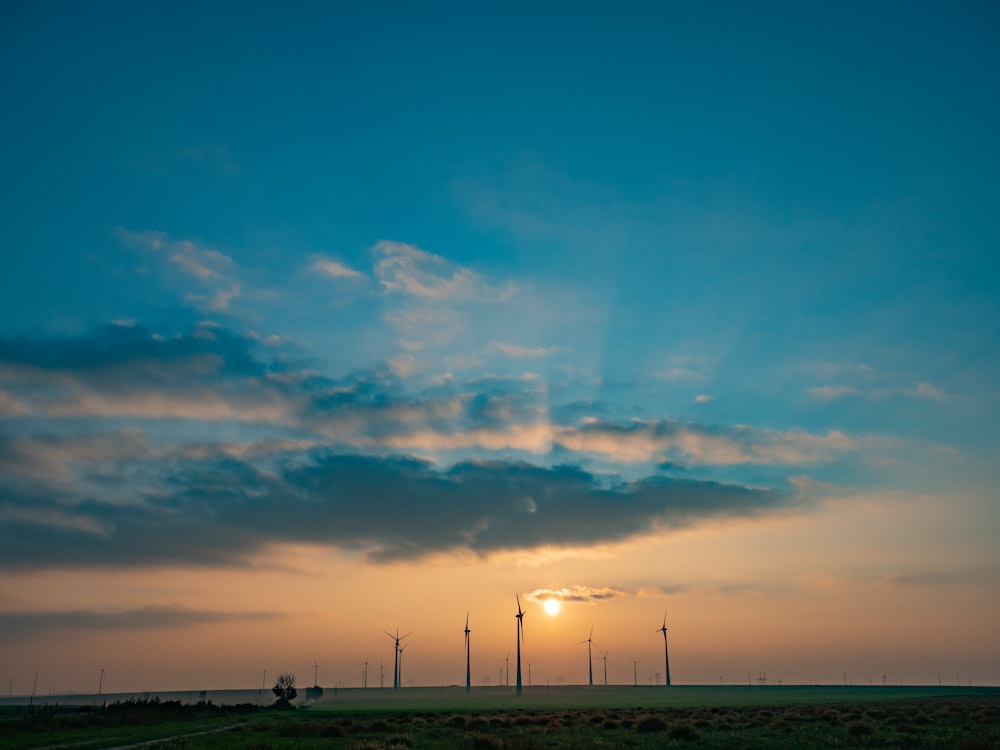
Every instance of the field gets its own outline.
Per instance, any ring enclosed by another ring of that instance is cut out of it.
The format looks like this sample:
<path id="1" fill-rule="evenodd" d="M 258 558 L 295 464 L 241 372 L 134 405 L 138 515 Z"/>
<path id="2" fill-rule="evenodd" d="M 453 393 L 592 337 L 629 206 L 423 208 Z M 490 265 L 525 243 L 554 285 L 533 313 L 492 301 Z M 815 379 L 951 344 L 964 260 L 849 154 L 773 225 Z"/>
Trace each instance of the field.
<path id="1" fill-rule="evenodd" d="M 295 748 L 378 750 L 385 748 L 467 748 L 471 749 L 618 748 L 934 748 L 962 750 L 1000 750 L 1000 688 L 842 687 L 705 687 L 596 687 L 527 688 L 520 698 L 505 688 L 479 688 L 467 696 L 461 688 L 410 688 L 402 690 L 326 690 L 322 699 L 295 711 L 276 711 L 248 703 L 224 706 L 205 700 L 186 703 L 167 693 L 160 698 L 131 698 L 104 705 L 69 705 L 94 702 L 94 695 L 29 707 L 0 704 L 0 746 L 10 750 L 34 748 L 93 750 L 139 746 L 156 750 L 288 750 Z"/>

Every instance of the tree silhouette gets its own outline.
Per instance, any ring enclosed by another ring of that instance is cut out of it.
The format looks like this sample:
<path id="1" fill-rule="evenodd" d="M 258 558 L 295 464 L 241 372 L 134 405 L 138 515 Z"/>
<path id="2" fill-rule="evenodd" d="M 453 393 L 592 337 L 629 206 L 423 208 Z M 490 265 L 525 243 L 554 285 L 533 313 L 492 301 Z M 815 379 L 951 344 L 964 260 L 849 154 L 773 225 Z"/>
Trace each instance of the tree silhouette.
<path id="1" fill-rule="evenodd" d="M 275 705 L 279 707 L 290 707 L 290 703 L 296 698 L 298 694 L 295 685 L 295 677 L 294 673 L 285 673 L 279 675 L 273 688 L 272 691 L 276 697 Z"/>

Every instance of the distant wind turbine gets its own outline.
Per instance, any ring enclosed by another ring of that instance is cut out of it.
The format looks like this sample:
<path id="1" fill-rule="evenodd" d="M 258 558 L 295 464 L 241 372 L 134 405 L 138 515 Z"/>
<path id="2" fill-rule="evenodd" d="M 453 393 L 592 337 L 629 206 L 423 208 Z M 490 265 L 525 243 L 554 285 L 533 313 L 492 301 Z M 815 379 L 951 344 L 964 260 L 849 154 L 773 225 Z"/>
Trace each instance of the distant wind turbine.
<path id="1" fill-rule="evenodd" d="M 607 674 L 607 655 L 611 649 L 607 648 L 602 657 L 604 664 L 604 685 L 606 686 L 608 685 Z"/>
<path id="2" fill-rule="evenodd" d="M 366 655 L 366 658 L 363 664 L 364 669 L 363 674 L 362 687 L 367 689 L 367 678 L 369 662 L 368 663 L 369 656 Z"/>
<path id="3" fill-rule="evenodd" d="M 400 641 L 412 634 L 412 632 L 400 636 L 397 627 L 395 635 L 386 630 L 383 631 L 387 636 L 394 640 L 394 678 L 393 689 L 398 689 L 400 686 L 400 656 L 401 650 L 400 645 Z"/>
<path id="4" fill-rule="evenodd" d="M 521 650 L 521 645 L 523 641 L 523 617 L 525 613 L 520 606 L 518 593 L 516 597 L 518 612 L 516 616 L 517 624 L 516 680 L 516 694 L 521 696 L 522 692 Z"/>
<path id="5" fill-rule="evenodd" d="M 404 645 L 406 646 L 401 646 L 398 651 L 398 678 L 399 686 L 402 687 L 402 676 L 401 672 L 402 654 L 405 649 L 410 644 Z"/>
<path id="6" fill-rule="evenodd" d="M 506 675 L 503 667 L 500 668 L 500 678 L 505 686 L 509 686 L 509 650 L 505 657 L 499 661 L 505 665 L 506 669 Z"/>
<path id="7" fill-rule="evenodd" d="M 319 666 L 314 656 L 314 686 L 318 686 L 318 672 Z"/>
<path id="8" fill-rule="evenodd" d="M 638 687 L 637 686 L 637 664 L 642 660 L 633 660 L 632 663 L 633 663 L 634 681 L 634 686 Z"/>
<path id="9" fill-rule="evenodd" d="M 662 632 L 664 641 L 665 653 L 665 685 L 670 687 L 671 683 L 669 664 L 669 659 L 667 641 L 666 611 L 665 612 L 662 627 L 653 632 Z"/>
<path id="10" fill-rule="evenodd" d="M 594 644 L 592 640 L 593 626 L 592 627 L 588 638 L 575 644 L 577 645 L 581 645 L 585 643 L 588 645 L 588 658 L 589 680 L 589 685 L 593 686 L 592 656 L 591 649 Z"/>
<path id="11" fill-rule="evenodd" d="M 471 692 L 471 681 L 470 642 L 469 615 L 467 611 L 467 617 L 464 631 L 465 637 L 466 672 L 466 687 L 465 689 L 467 694 Z"/>
<path id="12" fill-rule="evenodd" d="M 98 696 L 102 694 L 103 684 L 103 680 L 105 676 L 105 669 L 100 667 L 99 687 L 97 692 Z"/>

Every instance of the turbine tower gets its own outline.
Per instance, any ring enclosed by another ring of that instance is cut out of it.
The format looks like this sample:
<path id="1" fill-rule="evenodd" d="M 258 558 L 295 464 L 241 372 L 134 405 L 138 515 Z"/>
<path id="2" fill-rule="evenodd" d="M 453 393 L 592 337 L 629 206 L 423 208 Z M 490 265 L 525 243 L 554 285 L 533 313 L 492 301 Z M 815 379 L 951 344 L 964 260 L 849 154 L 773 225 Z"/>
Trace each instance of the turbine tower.
<path id="1" fill-rule="evenodd" d="M 97 692 L 98 696 L 102 694 L 103 682 L 105 675 L 105 671 L 104 667 L 99 669 L 100 674 L 99 681 L 99 687 Z"/>
<path id="2" fill-rule="evenodd" d="M 398 672 L 398 679 L 399 685 L 401 688 L 402 684 L 401 664 L 402 654 L 405 649 L 409 644 L 399 647 L 398 656 L 399 663 Z"/>
<path id="3" fill-rule="evenodd" d="M 633 660 L 634 686 L 638 687 L 637 686 L 637 664 L 642 660 Z"/>
<path id="4" fill-rule="evenodd" d="M 520 606 L 518 593 L 516 597 L 518 612 L 516 616 L 517 624 L 517 641 L 516 664 L 516 694 L 521 696 L 522 692 L 521 650 L 521 645 L 523 641 L 523 617 L 525 613 Z"/>
<path id="5" fill-rule="evenodd" d="M 581 645 L 585 643 L 588 645 L 588 658 L 589 680 L 589 685 L 593 687 L 593 681 L 592 658 L 591 650 L 593 643 L 592 639 L 593 627 L 592 627 L 588 639 L 579 642 L 575 645 Z"/>
<path id="6" fill-rule="evenodd" d="M 395 635 L 386 630 L 382 631 L 389 637 L 394 640 L 394 674 L 393 689 L 398 689 L 400 686 L 400 656 L 401 650 L 400 645 L 400 641 L 412 634 L 412 632 L 400 636 L 397 627 Z"/>
<path id="7" fill-rule="evenodd" d="M 471 680 L 470 657 L 470 634 L 471 632 L 468 626 L 469 624 L 469 614 L 467 611 L 467 617 L 464 631 L 465 637 L 466 672 L 466 685 L 465 690 L 467 694 L 471 692 Z"/>
<path id="8" fill-rule="evenodd" d="M 606 686 L 608 685 L 607 676 L 607 655 L 611 649 L 607 648 L 602 657 L 604 664 L 604 685 Z"/>
<path id="9" fill-rule="evenodd" d="M 314 656 L 314 685 L 318 687 L 318 672 L 319 666 Z"/>
<path id="10" fill-rule="evenodd" d="M 365 656 L 367 657 L 363 663 L 364 668 L 362 686 L 363 688 L 367 688 L 367 678 L 369 662 L 368 663 L 369 656 Z"/>
<path id="11" fill-rule="evenodd" d="M 653 632 L 662 632 L 664 640 L 665 654 L 665 685 L 670 687 L 671 683 L 669 665 L 669 658 L 667 644 L 667 628 L 665 623 L 666 617 L 666 609 L 665 612 L 662 627 Z"/>

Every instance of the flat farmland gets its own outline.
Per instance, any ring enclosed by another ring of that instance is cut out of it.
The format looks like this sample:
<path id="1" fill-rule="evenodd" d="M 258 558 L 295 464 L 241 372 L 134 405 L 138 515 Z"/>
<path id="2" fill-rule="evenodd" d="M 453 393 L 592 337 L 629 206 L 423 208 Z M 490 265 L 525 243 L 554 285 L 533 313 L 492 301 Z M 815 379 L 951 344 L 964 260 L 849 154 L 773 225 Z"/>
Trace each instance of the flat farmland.
<path id="1" fill-rule="evenodd" d="M 244 703 L 241 707 L 182 703 L 174 693 L 155 699 L 125 699 L 108 707 L 91 705 L 95 696 L 61 697 L 64 701 L 43 706 L 5 706 L 0 713 L 0 746 L 14 750 L 46 748 L 53 750 L 145 747 L 157 750 L 288 750 L 295 748 L 378 750 L 385 748 L 635 748 L 681 747 L 700 748 L 927 748 L 984 750 L 1000 748 L 1000 688 L 783 686 L 765 687 L 689 686 L 668 688 L 567 686 L 558 688 L 532 687 L 518 697 L 508 688 L 479 688 L 466 695 L 463 687 L 325 690 L 321 700 L 293 711 L 276 711 Z"/>

